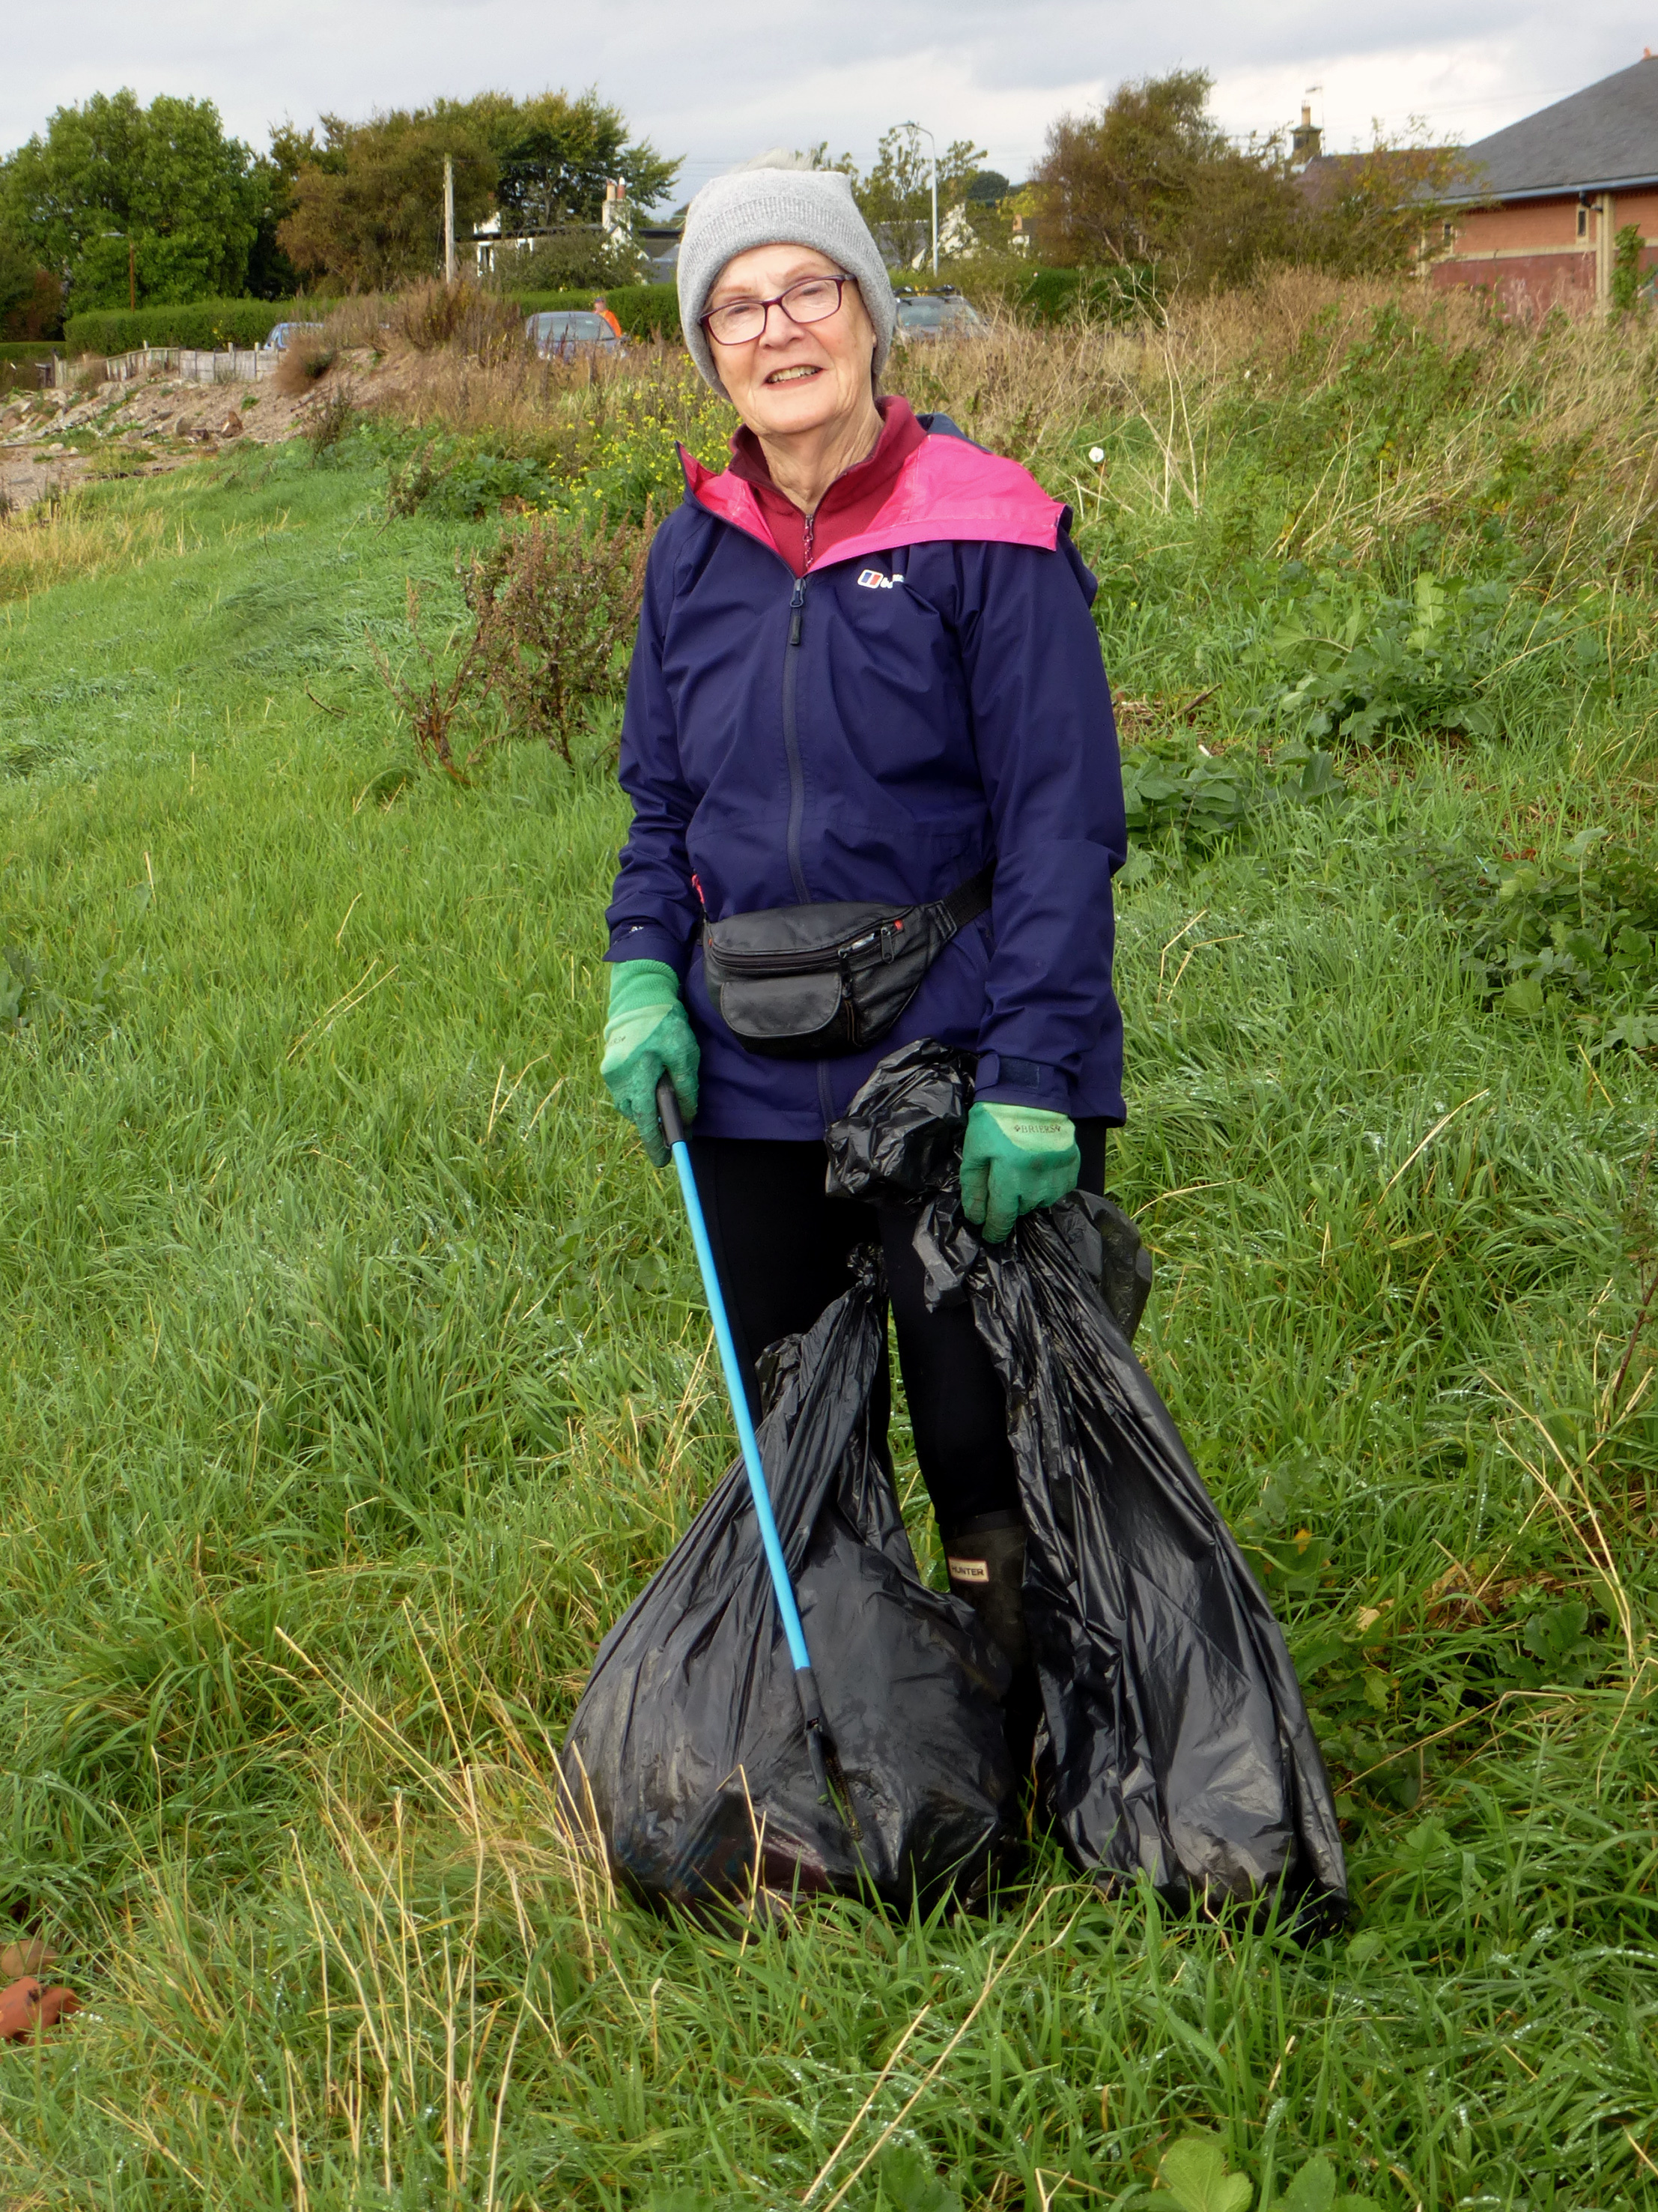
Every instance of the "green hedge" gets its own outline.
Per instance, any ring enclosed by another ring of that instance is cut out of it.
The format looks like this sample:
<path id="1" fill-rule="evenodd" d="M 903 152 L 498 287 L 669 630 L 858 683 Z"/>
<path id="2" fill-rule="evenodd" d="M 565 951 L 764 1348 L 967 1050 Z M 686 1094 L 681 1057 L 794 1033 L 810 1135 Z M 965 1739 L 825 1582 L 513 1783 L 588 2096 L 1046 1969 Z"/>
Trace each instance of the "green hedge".
<path id="1" fill-rule="evenodd" d="M 672 342 L 681 337 L 677 289 L 672 284 L 642 284 L 604 288 L 604 296 L 628 337 L 646 341 L 659 335 Z M 525 314 L 550 310 L 590 308 L 599 288 L 586 288 L 513 295 Z"/>
<path id="2" fill-rule="evenodd" d="M 1149 265 L 1101 270 L 1011 267 L 1004 260 L 993 269 L 978 272 L 971 264 L 959 264 L 950 276 L 975 306 L 1002 306 L 1024 319 L 1053 325 L 1072 319 L 1079 311 L 1113 320 L 1127 320 L 1153 305 L 1158 297 L 1155 270 Z"/>
<path id="3" fill-rule="evenodd" d="M 1151 266 L 1134 265 L 1110 270 L 1034 269 L 1016 297 L 1016 306 L 1043 323 L 1067 321 L 1081 309 L 1120 320 L 1155 304 L 1157 295 L 1155 270 Z"/>
<path id="4" fill-rule="evenodd" d="M 63 342 L 46 339 L 0 343 L 0 362 L 33 362 L 64 352 Z"/>
<path id="5" fill-rule="evenodd" d="M 244 349 L 262 343 L 274 325 L 283 320 L 321 319 L 332 303 L 291 301 L 267 301 L 242 299 L 207 301 L 142 309 L 90 312 L 70 317 L 65 325 L 65 347 L 70 355 L 118 356 L 149 345 L 215 349 L 233 344 Z"/>

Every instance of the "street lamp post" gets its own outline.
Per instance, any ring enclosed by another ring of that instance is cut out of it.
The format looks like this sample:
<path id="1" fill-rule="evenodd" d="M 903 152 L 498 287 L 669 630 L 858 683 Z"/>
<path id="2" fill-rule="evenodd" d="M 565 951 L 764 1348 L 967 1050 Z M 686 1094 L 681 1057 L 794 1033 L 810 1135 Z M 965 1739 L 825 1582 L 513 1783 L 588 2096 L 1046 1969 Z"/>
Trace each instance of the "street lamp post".
<path id="1" fill-rule="evenodd" d="M 932 245 L 932 270 L 936 279 L 938 264 L 938 237 L 936 142 L 933 133 L 913 120 L 905 124 L 902 127 L 928 137 L 930 149 L 931 217 Z"/>

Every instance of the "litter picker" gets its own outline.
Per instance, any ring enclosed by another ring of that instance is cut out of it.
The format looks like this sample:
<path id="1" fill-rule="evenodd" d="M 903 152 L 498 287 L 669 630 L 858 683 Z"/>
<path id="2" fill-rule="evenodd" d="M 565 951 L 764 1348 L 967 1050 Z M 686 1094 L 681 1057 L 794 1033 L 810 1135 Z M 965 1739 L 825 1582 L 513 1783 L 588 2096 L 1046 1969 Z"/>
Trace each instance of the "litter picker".
<path id="1" fill-rule="evenodd" d="M 830 1798 L 826 1725 L 798 1607 L 774 1518 L 764 1468 L 750 1411 L 746 1388 L 737 1355 L 676 1095 L 670 1077 L 663 1075 L 655 1093 L 659 1116 L 680 1182 L 776 1604 L 791 1656 L 813 1777 L 823 1797 Z"/>

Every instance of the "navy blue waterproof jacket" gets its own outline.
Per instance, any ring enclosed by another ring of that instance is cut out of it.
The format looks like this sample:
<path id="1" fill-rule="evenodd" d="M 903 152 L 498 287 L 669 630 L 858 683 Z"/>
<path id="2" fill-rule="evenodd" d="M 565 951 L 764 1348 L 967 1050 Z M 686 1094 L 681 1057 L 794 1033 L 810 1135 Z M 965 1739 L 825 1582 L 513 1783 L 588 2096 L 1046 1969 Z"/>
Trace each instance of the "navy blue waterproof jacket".
<path id="1" fill-rule="evenodd" d="M 1121 1020 L 1113 990 L 1112 875 L 1126 857 L 1124 807 L 1110 697 L 1090 609 L 1096 585 L 1066 533 L 1065 512 L 1021 466 L 945 432 L 941 421 L 908 457 L 873 522 L 799 579 L 775 548 L 751 486 L 731 471 L 714 476 L 686 456 L 687 496 L 659 529 L 652 549 L 622 738 L 619 777 L 635 810 L 609 910 L 610 961 L 652 957 L 678 974 L 701 1054 L 698 1135 L 817 1139 L 883 1056 L 926 1035 L 978 1053 L 978 1096 L 1121 1121 Z M 813 901 L 928 901 L 950 893 L 988 861 L 995 866 L 993 906 L 945 946 L 897 1027 L 865 1052 L 816 1062 L 752 1054 L 720 1018 L 702 983 L 701 921 Z"/>

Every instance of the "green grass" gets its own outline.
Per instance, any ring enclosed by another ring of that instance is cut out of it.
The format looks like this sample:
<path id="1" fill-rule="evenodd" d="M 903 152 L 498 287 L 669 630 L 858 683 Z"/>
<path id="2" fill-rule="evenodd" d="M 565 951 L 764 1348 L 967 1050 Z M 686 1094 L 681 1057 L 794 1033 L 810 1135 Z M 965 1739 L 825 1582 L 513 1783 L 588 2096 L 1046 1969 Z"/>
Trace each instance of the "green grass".
<path id="1" fill-rule="evenodd" d="M 1132 1118 L 1109 1176 L 1156 1244 L 1159 1277 L 1140 1349 L 1285 1618 L 1341 1793 L 1359 1918 L 1352 1936 L 1301 1951 L 1271 1932 L 1170 1921 L 1148 1897 L 1103 1902 L 1044 1850 L 987 1919 L 895 1920 L 848 1903 L 727 1936 L 665 1925 L 611 1898 L 555 1820 L 549 1760 L 598 1636 L 683 1528 L 730 1451 L 678 1211 L 597 1085 L 602 907 L 625 810 L 603 776 L 510 747 L 475 790 L 415 775 L 366 636 L 398 650 L 410 577 L 437 624 L 459 609 L 453 556 L 494 526 L 384 520 L 384 477 L 353 445 L 330 467 L 297 450 L 95 495 L 125 526 L 154 501 L 166 550 L 0 605 L 0 921 L 18 1021 L 0 1042 L 7 1384 L 0 1451 L 0 1716 L 6 1855 L 0 1900 L 46 1920 L 86 2009 L 58 2039 L 0 2059 L 7 2203 L 111 2207 L 778 2206 L 799 2202 L 850 2128 L 816 2206 L 1078 2208 L 1137 2202 L 1171 2137 L 1207 2128 L 1268 2204 L 1314 2152 L 1377 2206 L 1591 2207 L 1657 2203 L 1651 1656 L 1653 1423 L 1639 1346 L 1615 1408 L 1606 1393 L 1635 1319 L 1657 1085 L 1628 1054 L 1585 1060 L 1570 1024 L 1487 1012 L 1414 857 L 1423 844 L 1558 848 L 1598 810 L 1637 808 L 1621 708 L 1537 706 L 1510 740 L 1358 763 L 1345 806 L 1289 810 L 1203 857 L 1159 845 L 1121 903 Z"/>

